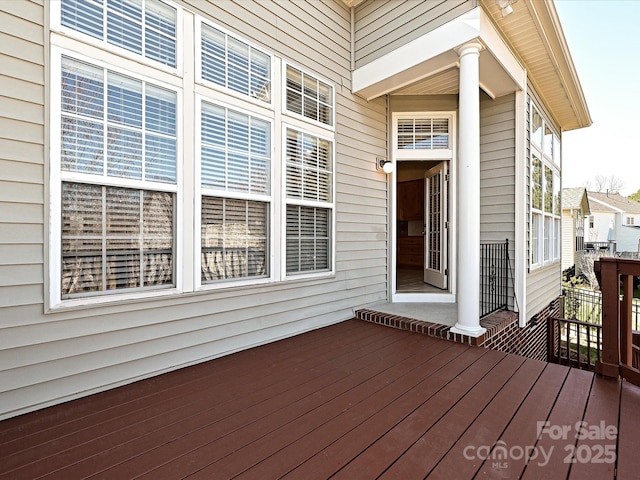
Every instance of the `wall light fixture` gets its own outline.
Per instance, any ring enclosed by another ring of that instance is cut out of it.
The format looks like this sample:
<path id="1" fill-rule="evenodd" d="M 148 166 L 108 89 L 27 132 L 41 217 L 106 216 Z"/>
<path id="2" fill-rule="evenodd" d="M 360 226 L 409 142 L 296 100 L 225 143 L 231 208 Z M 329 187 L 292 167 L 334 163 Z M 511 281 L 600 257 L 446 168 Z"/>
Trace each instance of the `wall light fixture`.
<path id="1" fill-rule="evenodd" d="M 376 170 L 379 172 L 383 172 L 386 174 L 393 172 L 393 163 L 385 158 L 380 157 L 376 157 Z"/>

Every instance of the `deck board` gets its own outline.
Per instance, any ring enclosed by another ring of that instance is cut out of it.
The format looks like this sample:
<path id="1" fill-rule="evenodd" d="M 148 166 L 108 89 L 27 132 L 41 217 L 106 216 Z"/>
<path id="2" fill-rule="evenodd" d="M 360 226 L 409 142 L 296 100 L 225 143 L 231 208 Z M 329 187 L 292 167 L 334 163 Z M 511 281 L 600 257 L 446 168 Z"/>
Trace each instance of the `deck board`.
<path id="1" fill-rule="evenodd" d="M 473 478 L 482 464 L 481 456 L 483 447 L 496 445 L 505 429 L 540 377 L 545 367 L 544 362 L 527 359 L 504 385 L 487 406 L 446 454 L 440 459 L 434 469 L 428 472 L 429 479 L 451 480 L 451 472 L 456 471 L 461 478 Z"/>
<path id="2" fill-rule="evenodd" d="M 615 445 L 617 441 L 617 430 L 620 400 L 621 383 L 610 378 L 595 377 L 589 395 L 586 411 L 579 429 L 573 431 L 578 437 L 575 452 L 570 451 L 572 463 L 570 470 L 570 478 L 577 480 L 602 480 L 613 479 L 615 475 L 615 457 L 606 452 L 615 453 Z M 638 419 L 638 409 L 634 413 L 634 417 Z M 610 432 L 613 428 L 616 432 Z"/>
<path id="3" fill-rule="evenodd" d="M 622 382 L 620 408 L 620 415 L 618 433 L 617 467 L 618 479 L 638 478 L 640 470 L 640 388 L 626 382 Z"/>
<path id="4" fill-rule="evenodd" d="M 640 469 L 640 388 L 627 383 L 607 380 L 587 372 L 363 322 L 352 320 L 43 410 L 0 422 L 0 479 L 192 478 L 299 479 L 448 478 L 456 471 L 456 480 L 476 478 L 613 478 L 617 466 L 619 479 L 632 478 Z M 567 444 L 583 451 L 597 449 L 598 439 L 577 440 L 573 430 L 566 439 L 554 440 L 548 434 L 538 437 L 538 421 L 552 425 L 601 424 L 617 427 L 617 463 L 565 463 Z M 511 456 L 498 463 L 494 458 L 468 458 L 469 448 L 497 446 L 554 449 L 546 465 Z"/>
<path id="5" fill-rule="evenodd" d="M 566 449 L 578 442 L 575 437 L 574 426 L 583 418 L 591 386 L 594 376 L 591 372 L 571 368 L 547 420 L 550 428 L 558 427 L 566 430 L 566 434 L 556 435 L 541 433 L 535 445 L 538 452 L 550 452 L 547 464 L 543 461 L 532 461 L 527 464 L 521 479 L 526 480 L 537 480 L 561 478 L 566 478 L 571 464 L 565 461 L 566 455 Z"/>

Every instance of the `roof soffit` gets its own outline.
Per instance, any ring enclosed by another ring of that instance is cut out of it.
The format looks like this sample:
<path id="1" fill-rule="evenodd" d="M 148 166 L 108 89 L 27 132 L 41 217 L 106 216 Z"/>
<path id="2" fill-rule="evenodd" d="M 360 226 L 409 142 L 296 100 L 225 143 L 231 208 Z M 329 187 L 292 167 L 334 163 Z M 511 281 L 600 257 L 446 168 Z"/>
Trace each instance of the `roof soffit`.
<path id="1" fill-rule="evenodd" d="M 385 94 L 458 93 L 458 67 L 459 57 L 455 49 L 469 42 L 479 41 L 483 46 L 479 61 L 480 75 L 480 86 L 493 98 L 525 88 L 526 83 L 526 72 L 500 36 L 492 23 L 482 9 L 478 7 L 442 26 L 353 71 L 353 91 L 370 100 Z"/>
<path id="2" fill-rule="evenodd" d="M 502 18 L 501 10 L 494 0 L 479 0 L 480 7 L 472 11 L 481 10 L 487 20 L 482 26 L 477 21 L 475 25 L 478 29 L 474 38 L 467 37 L 466 41 L 479 40 L 490 48 L 501 48 L 504 52 L 481 52 L 480 60 L 481 88 L 493 97 L 516 91 L 520 82 L 507 65 L 501 63 L 506 58 L 513 58 L 518 65 L 526 67 L 525 77 L 529 80 L 547 107 L 555 122 L 564 131 L 586 127 L 592 122 L 583 92 L 553 2 L 549 0 L 519 0 L 513 5 L 514 13 Z M 428 59 L 419 60 L 414 66 L 406 65 L 404 70 L 388 73 L 388 61 L 404 47 L 400 47 L 397 51 L 382 57 L 387 62 L 378 60 L 353 71 L 353 91 L 369 99 L 386 94 L 458 94 L 458 68 L 457 57 L 452 50 L 435 55 Z M 389 75 L 385 82 L 377 76 L 374 67 L 377 61 L 379 71 Z M 489 46 L 484 37 L 490 33 L 491 37 L 500 38 L 500 42 L 491 41 Z M 430 45 L 437 39 L 433 31 L 424 36 L 432 38 Z M 363 3 L 359 0 L 341 0 L 349 4 L 354 2 Z M 473 28 L 473 20 L 463 19 Z M 459 22 L 466 14 L 449 23 Z M 444 46 L 450 47 L 451 43 L 445 41 Z"/>

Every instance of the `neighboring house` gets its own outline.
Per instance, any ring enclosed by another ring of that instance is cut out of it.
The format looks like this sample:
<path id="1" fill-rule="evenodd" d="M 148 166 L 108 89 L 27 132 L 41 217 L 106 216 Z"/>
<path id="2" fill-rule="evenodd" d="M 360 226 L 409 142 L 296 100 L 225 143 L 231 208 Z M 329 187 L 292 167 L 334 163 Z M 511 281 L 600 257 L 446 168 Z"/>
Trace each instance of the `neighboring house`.
<path id="1" fill-rule="evenodd" d="M 9 417 L 352 318 L 355 310 L 380 302 L 457 303 L 458 319 L 453 331 L 475 337 L 485 333 L 479 322 L 480 242 L 509 242 L 513 282 L 510 302 L 524 331 L 532 318 L 543 319 L 561 292 L 560 231 L 561 133 L 592 124 L 553 1 L 519 0 L 506 18 L 495 0 L 416 2 L 341 0 L 279 2 L 160 0 L 101 2 L 92 0 L 0 1 L 0 96 L 0 418 Z M 397 258 L 412 258 L 431 287 L 422 292 L 405 291 L 398 280 L 403 268 Z M 413 204 L 398 206 L 407 199 L 402 182 L 420 178 Z M 377 170 L 387 160 L 394 173 Z"/>
<path id="2" fill-rule="evenodd" d="M 615 251 L 621 255 L 636 255 L 640 250 L 640 204 L 617 193 L 588 192 L 589 202 L 591 213 L 585 220 L 585 239 L 588 249 L 593 242 L 602 244 L 611 241 L 615 244 Z"/>
<path id="3" fill-rule="evenodd" d="M 577 260 L 576 253 L 584 251 L 584 233 L 585 219 L 590 213 L 590 208 L 586 189 L 582 187 L 576 188 L 563 188 L 561 193 L 562 213 L 562 269 L 563 271 L 574 266 Z"/>

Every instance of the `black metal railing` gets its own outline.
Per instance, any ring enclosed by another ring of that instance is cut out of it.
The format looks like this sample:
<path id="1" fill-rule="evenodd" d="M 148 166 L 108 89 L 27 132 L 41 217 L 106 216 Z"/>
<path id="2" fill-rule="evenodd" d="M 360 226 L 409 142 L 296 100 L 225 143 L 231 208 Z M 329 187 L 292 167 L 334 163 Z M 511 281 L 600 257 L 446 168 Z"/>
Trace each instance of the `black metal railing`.
<path id="1" fill-rule="evenodd" d="M 563 298 L 564 318 L 571 320 L 576 320 L 592 324 L 602 325 L 602 292 L 578 287 L 565 287 L 563 290 Z M 631 315 L 632 329 L 635 331 L 640 331 L 640 299 L 632 298 Z"/>
<path id="2" fill-rule="evenodd" d="M 508 308 L 509 274 L 510 269 L 509 262 L 509 242 L 508 239 L 504 242 L 496 243 L 482 243 L 480 246 L 481 250 L 480 263 L 480 314 L 481 318 L 499 310 Z"/>
<path id="3" fill-rule="evenodd" d="M 573 320 L 562 318 L 550 318 L 548 322 L 548 361 L 554 363 L 587 370 L 594 371 L 596 363 L 602 359 L 602 325 L 594 324 L 577 320 Z"/>

